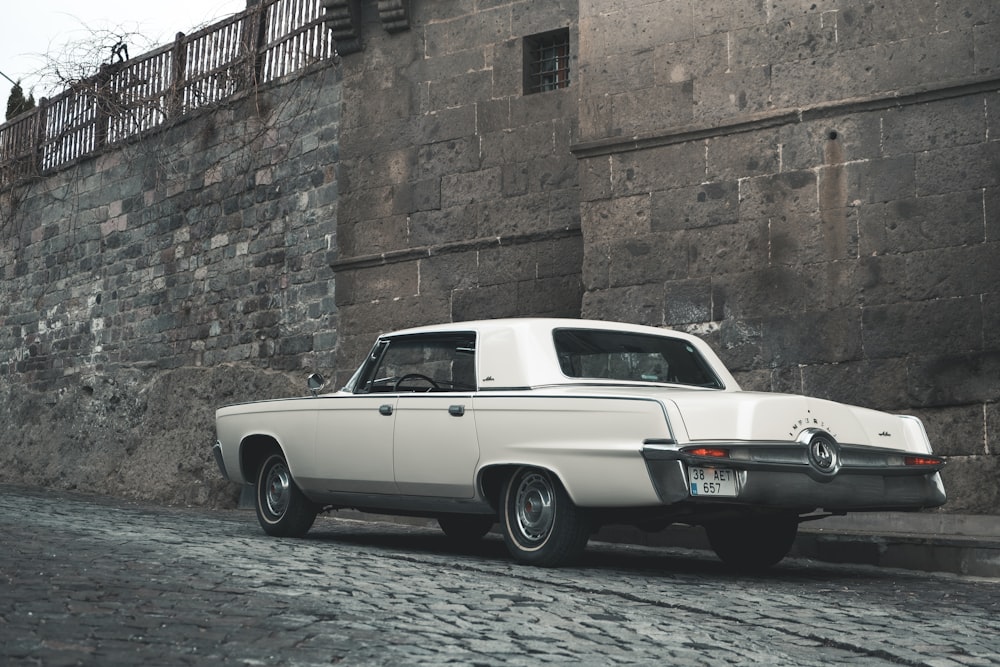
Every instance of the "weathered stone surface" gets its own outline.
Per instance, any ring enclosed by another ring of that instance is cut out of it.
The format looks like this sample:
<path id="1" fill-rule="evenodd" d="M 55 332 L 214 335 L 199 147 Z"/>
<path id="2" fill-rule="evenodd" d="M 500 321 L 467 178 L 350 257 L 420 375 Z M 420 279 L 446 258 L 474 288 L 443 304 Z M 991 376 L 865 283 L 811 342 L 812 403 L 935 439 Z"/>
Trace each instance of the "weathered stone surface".
<path id="1" fill-rule="evenodd" d="M 208 410 L 195 416 L 187 433 L 136 410 L 154 392 L 166 406 L 236 370 L 283 378 L 316 367 L 344 381 L 383 330 L 441 321 L 509 315 L 581 315 L 680 327 L 706 336 L 748 388 L 797 391 L 923 416 L 937 446 L 960 463 L 947 469 L 962 509 L 1000 512 L 981 476 L 995 467 L 1000 337 L 1000 176 L 999 11 L 988 2 L 955 1 L 731 0 L 422 2 L 411 0 L 407 31 L 387 33 L 372 10 L 354 29 L 362 51 L 344 56 L 337 69 L 314 66 L 301 81 L 283 83 L 178 123 L 147 143 L 103 154 L 41 180 L 28 193 L 0 192 L 0 381 L 12 397 L 12 420 L 53 419 L 57 435 L 82 419 L 118 453 L 151 424 L 153 442 L 190 439 L 211 426 Z M 569 27 L 570 87 L 538 94 L 523 94 L 524 37 Z M 127 489 L 137 473 L 77 435 L 86 462 L 74 478 L 67 452 L 47 453 L 31 477 L 82 487 L 115 470 L 107 489 Z M 162 461 L 183 460 L 188 477 L 198 480 L 192 456 L 164 445 Z M 172 475 L 161 484 L 144 479 L 158 499 L 184 483 Z M 84 402 L 82 377 L 106 378 Z M 215 492 L 186 489 L 193 502 L 217 502 Z M 114 404 L 120 427 L 92 415 Z M 15 402 L 18 388 L 45 409 Z"/>
<path id="2" fill-rule="evenodd" d="M 224 404 L 264 397 L 292 396 L 305 394 L 305 375 L 294 377 L 249 366 L 220 365 L 214 368 L 186 368 L 174 370 L 132 369 L 82 374 L 58 390 L 39 391 L 14 384 L 9 377 L 0 378 L 0 422 L 17 427 L 5 429 L 0 442 L 0 481 L 125 496 L 175 505 L 233 505 L 239 492 L 219 475 L 209 447 L 214 436 L 214 409 Z"/>

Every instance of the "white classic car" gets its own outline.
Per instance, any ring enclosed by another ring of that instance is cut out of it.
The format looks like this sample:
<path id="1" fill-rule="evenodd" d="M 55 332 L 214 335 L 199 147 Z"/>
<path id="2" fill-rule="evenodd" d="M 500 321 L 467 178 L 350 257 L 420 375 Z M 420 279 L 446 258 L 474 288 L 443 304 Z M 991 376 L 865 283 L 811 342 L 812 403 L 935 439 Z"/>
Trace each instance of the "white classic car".
<path id="1" fill-rule="evenodd" d="M 223 475 L 235 482 L 255 485 L 257 517 L 266 533 L 277 536 L 302 536 L 320 511 L 347 508 L 389 514 L 435 517 L 446 535 L 465 540 L 482 538 L 497 522 L 511 555 L 518 561 L 547 567 L 566 563 L 581 553 L 591 533 L 603 524 L 624 523 L 657 530 L 673 523 L 704 526 L 712 549 L 726 564 L 745 569 L 767 568 L 782 559 L 791 547 L 801 521 L 858 511 L 914 510 L 942 505 L 947 500 L 939 472 L 946 462 L 934 454 L 920 420 L 808 397 L 743 391 L 707 343 L 691 335 L 652 327 L 587 320 L 527 318 L 454 323 L 405 330 L 381 336 L 351 380 L 338 392 L 321 394 L 322 378 L 310 376 L 311 396 L 231 405 L 217 409 L 215 455 Z"/>

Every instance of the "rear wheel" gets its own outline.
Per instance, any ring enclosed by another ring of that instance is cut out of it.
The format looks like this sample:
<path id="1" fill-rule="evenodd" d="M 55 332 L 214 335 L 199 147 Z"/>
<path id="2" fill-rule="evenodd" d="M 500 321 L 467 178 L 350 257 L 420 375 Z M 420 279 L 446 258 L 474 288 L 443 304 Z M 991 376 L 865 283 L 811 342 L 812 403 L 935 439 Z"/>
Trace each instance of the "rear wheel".
<path id="1" fill-rule="evenodd" d="M 279 453 L 268 455 L 259 471 L 256 488 L 256 512 L 259 523 L 268 535 L 283 537 L 300 537 L 306 534 L 314 522 L 317 512 L 315 505 L 304 496 L 293 480 L 285 458 Z"/>
<path id="2" fill-rule="evenodd" d="M 515 559 L 523 563 L 549 567 L 566 564 L 579 556 L 585 547 L 589 536 L 589 521 L 586 513 L 574 505 L 560 482 L 548 471 L 531 468 L 521 468 L 513 473 L 504 487 L 501 521 L 505 542 L 509 551 Z"/>
<path id="3" fill-rule="evenodd" d="M 756 516 L 741 517 L 714 522 L 705 526 L 709 543 L 715 553 L 726 565 L 741 571 L 761 571 L 774 565 L 784 558 L 791 548 L 797 534 L 798 518 L 795 514 L 772 514 Z"/>
<path id="4" fill-rule="evenodd" d="M 442 516 L 438 518 L 439 525 L 447 537 L 457 542 L 471 543 L 480 540 L 492 527 L 495 522 L 495 518 L 491 516 L 455 514 Z"/>

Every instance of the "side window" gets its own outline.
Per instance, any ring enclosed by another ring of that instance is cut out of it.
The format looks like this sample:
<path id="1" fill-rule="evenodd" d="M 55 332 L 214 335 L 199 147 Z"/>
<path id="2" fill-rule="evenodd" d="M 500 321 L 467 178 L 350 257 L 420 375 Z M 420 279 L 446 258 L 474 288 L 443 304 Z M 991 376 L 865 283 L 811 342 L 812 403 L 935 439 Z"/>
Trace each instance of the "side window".
<path id="1" fill-rule="evenodd" d="M 372 360 L 371 368 L 357 390 L 358 393 L 393 392 L 471 391 L 476 389 L 475 374 L 475 335 L 471 333 L 456 334 L 428 334 L 391 338 L 379 352 L 378 358 Z"/>

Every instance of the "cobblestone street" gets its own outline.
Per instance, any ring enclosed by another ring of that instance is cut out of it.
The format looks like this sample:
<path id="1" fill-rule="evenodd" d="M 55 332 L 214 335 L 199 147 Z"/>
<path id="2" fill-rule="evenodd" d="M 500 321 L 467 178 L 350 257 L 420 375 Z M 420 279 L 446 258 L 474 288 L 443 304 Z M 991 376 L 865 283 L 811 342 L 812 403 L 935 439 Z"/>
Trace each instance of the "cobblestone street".
<path id="1" fill-rule="evenodd" d="M 278 540 L 264 536 L 251 513 L 150 507 L 113 499 L 12 489 L 0 492 L 6 512 L 0 520 L 0 663 L 16 665 L 235 664 L 245 665 L 592 664 L 624 664 L 967 665 L 1000 664 L 1000 581 L 790 560 L 761 577 L 728 574 L 714 559 L 696 552 L 591 544 L 580 567 L 546 570 L 514 565 L 495 535 L 472 549 L 458 550 L 438 530 L 322 517 L 306 540 Z"/>

